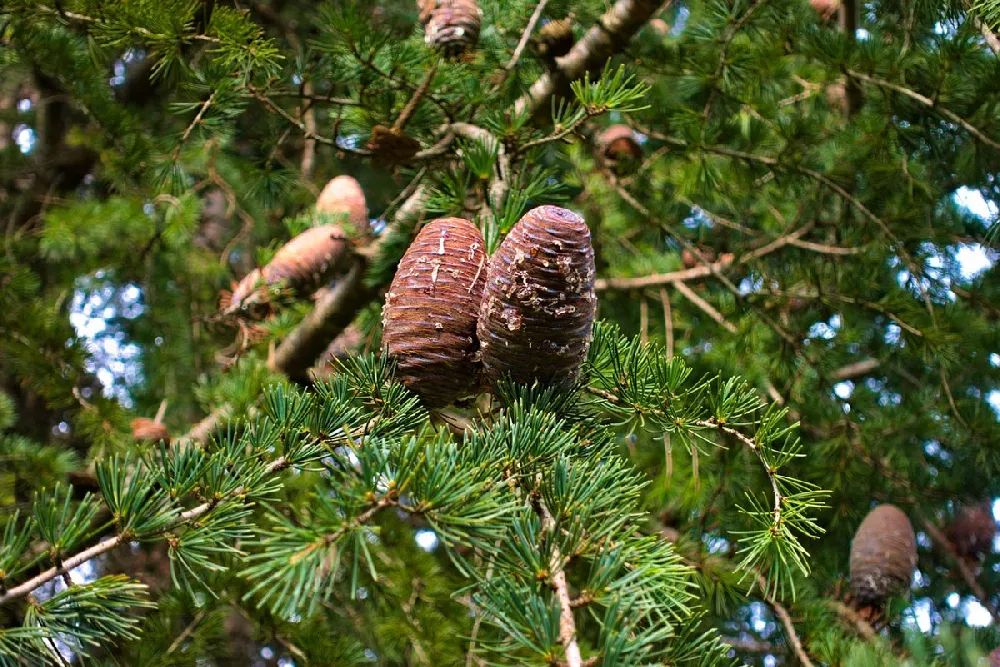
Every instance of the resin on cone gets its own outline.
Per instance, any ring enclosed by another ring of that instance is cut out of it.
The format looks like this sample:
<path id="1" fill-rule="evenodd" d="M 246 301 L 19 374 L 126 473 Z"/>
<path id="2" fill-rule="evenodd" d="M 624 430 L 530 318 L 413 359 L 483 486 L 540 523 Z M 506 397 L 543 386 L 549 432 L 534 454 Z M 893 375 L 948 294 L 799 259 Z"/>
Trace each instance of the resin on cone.
<path id="1" fill-rule="evenodd" d="M 418 0 L 419 18 L 425 29 L 425 40 L 428 45 L 440 51 L 447 56 L 458 56 L 474 48 L 478 41 L 482 17 L 482 11 L 474 0 Z"/>
<path id="2" fill-rule="evenodd" d="M 262 293 L 266 293 L 266 288 L 281 284 L 291 289 L 299 296 L 309 295 L 331 278 L 348 254 L 348 242 L 341 228 L 336 225 L 324 225 L 308 229 L 295 237 L 283 246 L 263 269 L 251 271 L 235 288 L 226 311 L 232 313 L 247 305 L 263 300 Z"/>
<path id="3" fill-rule="evenodd" d="M 152 419 L 139 417 L 132 420 L 131 427 L 134 440 L 138 442 L 164 442 L 169 443 L 171 438 L 168 429 L 162 424 Z"/>
<path id="4" fill-rule="evenodd" d="M 444 218 L 433 221 L 421 230 L 401 260 L 386 297 L 383 313 L 383 347 L 397 362 L 397 377 L 429 407 L 441 407 L 475 393 L 479 383 L 479 346 L 476 336 L 476 323 L 487 273 L 487 258 L 482 234 L 472 222 L 457 218 Z"/>
<path id="5" fill-rule="evenodd" d="M 949 538 L 959 556 L 971 558 L 977 558 L 992 551 L 994 540 L 997 533 L 997 525 L 990 508 L 989 503 L 963 508 L 948 527 L 947 532 Z"/>
<path id="6" fill-rule="evenodd" d="M 917 560 L 915 535 L 909 519 L 899 508 L 891 505 L 880 505 L 871 511 L 862 522 L 853 539 L 850 557 L 850 569 L 851 589 L 854 599 L 859 606 L 880 606 L 889 596 L 902 593 L 909 589 Z"/>
<path id="7" fill-rule="evenodd" d="M 367 234 L 370 230 L 366 201 L 364 193 L 358 181 L 349 175 L 341 175 L 329 181 L 322 191 L 316 203 L 317 212 L 330 215 L 344 215 L 357 232 Z"/>
<path id="8" fill-rule="evenodd" d="M 568 384 L 575 380 L 588 352 L 597 303 L 594 288 L 595 264 L 590 232 L 582 217 L 566 209 L 555 206 L 541 206 L 530 211 L 516 224 L 491 258 L 478 328 L 485 374 L 494 382 L 506 376 L 523 385 L 534 382 Z"/>

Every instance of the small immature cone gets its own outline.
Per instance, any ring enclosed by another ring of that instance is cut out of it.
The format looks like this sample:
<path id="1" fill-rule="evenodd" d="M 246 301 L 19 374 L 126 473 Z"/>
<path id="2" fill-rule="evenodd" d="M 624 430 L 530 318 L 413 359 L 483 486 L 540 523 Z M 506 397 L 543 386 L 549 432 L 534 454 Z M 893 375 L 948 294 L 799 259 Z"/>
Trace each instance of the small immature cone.
<path id="1" fill-rule="evenodd" d="M 643 157 L 642 149 L 636 138 L 634 131 L 629 126 L 620 124 L 608 127 L 598 135 L 597 142 L 602 155 L 606 161 L 620 171 L 631 171 L 636 167 Z"/>
<path id="2" fill-rule="evenodd" d="M 571 384 L 587 356 L 597 303 L 594 287 L 596 269 L 590 232 L 582 217 L 566 209 L 555 206 L 541 206 L 528 212 L 513 228 L 491 259 L 478 327 L 485 374 L 494 382 L 507 375 L 520 384 L 529 384 L 536 380 L 544 383 Z"/>
<path id="3" fill-rule="evenodd" d="M 227 312 L 236 312 L 261 285 L 271 286 L 281 282 L 299 295 L 310 294 L 325 283 L 338 268 L 348 253 L 348 243 L 342 229 L 336 225 L 324 225 L 308 229 L 287 242 L 263 269 L 251 271 L 235 288 Z"/>
<path id="4" fill-rule="evenodd" d="M 993 548 L 994 539 L 997 533 L 997 525 L 988 504 L 982 504 L 963 508 L 948 527 L 947 534 L 959 556 L 971 558 L 977 558 L 991 552 Z"/>
<path id="5" fill-rule="evenodd" d="M 482 12 L 475 0 L 417 0 L 421 23 L 425 28 L 425 40 L 428 45 L 437 49 L 447 56 L 457 56 L 473 48 L 478 42 L 482 17 Z"/>
<path id="6" fill-rule="evenodd" d="M 433 221 L 421 230 L 401 260 L 386 297 L 383 313 L 383 347 L 397 362 L 397 377 L 431 408 L 442 407 L 475 392 L 479 382 L 478 345 L 476 338 L 476 323 L 486 278 L 488 261 L 482 234 L 472 222 L 457 218 L 444 218 Z"/>
<path id="7" fill-rule="evenodd" d="M 357 180 L 347 175 L 341 175 L 329 181 L 321 193 L 316 204 L 316 211 L 323 214 L 336 215 L 341 214 L 346 215 L 348 220 L 358 233 L 367 233 L 370 226 L 365 196 L 363 191 Z"/>
<path id="8" fill-rule="evenodd" d="M 850 559 L 850 574 L 852 595 L 859 606 L 880 606 L 889 596 L 906 591 L 910 586 L 917 559 L 915 535 L 909 519 L 899 508 L 891 505 L 879 505 L 867 515 L 856 532 L 852 545 Z"/>
<path id="9" fill-rule="evenodd" d="M 151 419 L 139 417 L 132 420 L 131 427 L 134 440 L 138 442 L 157 442 L 161 441 L 169 443 L 171 438 L 168 430 L 163 424 Z"/>

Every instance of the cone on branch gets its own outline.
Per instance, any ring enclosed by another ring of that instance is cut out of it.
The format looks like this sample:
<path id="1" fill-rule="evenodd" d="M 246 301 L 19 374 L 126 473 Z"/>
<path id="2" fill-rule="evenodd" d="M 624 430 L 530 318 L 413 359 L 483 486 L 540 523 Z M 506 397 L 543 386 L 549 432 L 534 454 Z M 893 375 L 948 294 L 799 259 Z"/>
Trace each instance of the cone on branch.
<path id="1" fill-rule="evenodd" d="M 382 125 L 377 125 L 373 128 L 366 146 L 374 158 L 382 160 L 391 165 L 405 163 L 415 156 L 420 149 L 420 143 L 415 139 L 405 134 L 400 129 L 388 128 Z"/>
<path id="2" fill-rule="evenodd" d="M 342 229 L 337 225 L 324 225 L 308 229 L 292 239 L 281 248 L 264 268 L 253 270 L 236 285 L 224 309 L 224 313 L 231 314 L 247 307 L 267 302 L 267 289 L 280 285 L 292 290 L 300 297 L 310 294 L 328 281 L 338 270 L 349 254 L 349 243 Z"/>
<path id="3" fill-rule="evenodd" d="M 572 49 L 575 41 L 571 19 L 550 20 L 540 28 L 535 39 L 535 47 L 540 59 L 550 67 L 554 66 L 556 59 L 565 55 Z"/>
<path id="4" fill-rule="evenodd" d="M 596 269 L 590 232 L 582 217 L 566 209 L 555 206 L 541 206 L 530 211 L 516 224 L 491 258 L 478 328 L 484 371 L 493 383 L 506 376 L 521 384 L 538 382 L 567 385 L 575 380 L 588 352 L 597 303 L 594 287 Z"/>
<path id="5" fill-rule="evenodd" d="M 455 57 L 472 50 L 478 42 L 481 25 L 482 13 L 475 0 L 418 0 L 419 18 L 425 29 L 425 40 L 428 45 L 438 50 L 447 57 Z"/>
<path id="6" fill-rule="evenodd" d="M 162 442 L 169 443 L 171 439 L 169 431 L 163 424 L 152 419 L 140 417 L 131 421 L 131 427 L 133 438 L 136 442 Z"/>
<path id="7" fill-rule="evenodd" d="M 349 175 L 341 175 L 330 180 L 319 195 L 316 205 L 316 212 L 331 215 L 343 215 L 356 231 L 366 235 L 370 230 L 367 205 L 364 193 L 358 181 Z"/>
<path id="8" fill-rule="evenodd" d="M 685 268 L 690 269 L 703 265 L 699 259 L 691 250 L 685 248 L 682 252 L 681 260 Z M 698 250 L 701 255 L 707 262 L 711 263 L 715 262 L 716 254 L 711 248 L 699 248 Z"/>
<path id="9" fill-rule="evenodd" d="M 626 125 L 619 124 L 610 126 L 601 132 L 597 138 L 598 147 L 603 158 L 611 168 L 619 174 L 635 172 L 643 156 L 643 151 L 632 128 Z"/>
<path id="10" fill-rule="evenodd" d="M 433 221 L 421 230 L 401 260 L 386 297 L 383 313 L 383 349 L 397 361 L 397 377 L 431 408 L 442 407 L 474 393 L 479 385 L 479 345 L 476 338 L 476 323 L 487 273 L 487 259 L 483 235 L 472 222 L 458 218 L 444 218 Z"/>
<path id="11" fill-rule="evenodd" d="M 988 502 L 980 505 L 963 508 L 947 528 L 947 534 L 954 547 L 957 554 L 962 557 L 976 559 L 992 551 L 995 537 L 997 533 L 997 525 Z"/>
<path id="12" fill-rule="evenodd" d="M 909 589 L 917 562 L 916 540 L 912 526 L 906 515 L 897 507 L 890 505 L 880 505 L 872 510 L 862 522 L 853 539 L 850 557 L 850 575 L 852 596 L 858 606 L 880 607 L 889 596 L 902 593 Z"/>

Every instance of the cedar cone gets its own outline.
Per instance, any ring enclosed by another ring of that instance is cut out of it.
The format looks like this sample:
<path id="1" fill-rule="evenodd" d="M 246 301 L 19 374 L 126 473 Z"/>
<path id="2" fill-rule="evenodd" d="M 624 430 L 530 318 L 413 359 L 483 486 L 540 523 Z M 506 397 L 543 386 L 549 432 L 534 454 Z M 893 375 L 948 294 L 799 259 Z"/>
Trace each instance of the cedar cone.
<path id="1" fill-rule="evenodd" d="M 367 147 L 374 157 L 384 160 L 391 165 L 408 162 L 421 148 L 419 142 L 401 131 L 388 128 L 382 125 L 375 125 L 367 143 Z"/>
<path id="2" fill-rule="evenodd" d="M 337 269 L 347 254 L 348 244 L 342 229 L 336 225 L 323 225 L 305 230 L 283 246 L 263 269 L 251 271 L 235 288 L 226 312 L 231 313 L 241 308 L 262 284 L 269 287 L 281 282 L 297 293 L 310 293 L 325 283 Z"/>
<path id="3" fill-rule="evenodd" d="M 131 420 L 131 426 L 133 437 L 136 442 L 157 442 L 161 441 L 169 443 L 171 438 L 168 430 L 164 425 L 151 419 L 139 417 Z"/>
<path id="4" fill-rule="evenodd" d="M 689 249 L 685 248 L 682 253 L 682 257 L 681 257 L 684 267 L 688 269 L 695 268 L 702 265 L 698 258 Z M 699 248 L 698 250 L 704 259 L 710 263 L 714 262 L 716 258 L 714 250 L 706 248 Z"/>
<path id="5" fill-rule="evenodd" d="M 809 3 L 814 11 L 824 20 L 828 20 L 836 13 L 839 8 L 841 3 L 840 0 L 809 0 Z"/>
<path id="6" fill-rule="evenodd" d="M 529 384 L 534 382 L 569 384 L 573 382 L 587 355 L 597 303 L 594 287 L 596 269 L 590 232 L 582 217 L 566 209 L 554 206 L 541 206 L 527 213 L 513 228 L 491 259 L 478 327 L 485 373 L 493 382 L 506 375 L 518 383 Z"/>
<path id="7" fill-rule="evenodd" d="M 649 25 L 657 35 L 664 37 L 668 35 L 672 27 L 665 21 L 659 18 L 655 18 L 649 21 Z"/>
<path id="8" fill-rule="evenodd" d="M 487 258 L 482 234 L 471 221 L 458 218 L 444 218 L 433 221 L 421 230 L 401 260 L 386 297 L 383 315 L 383 348 L 397 360 L 397 377 L 429 407 L 441 407 L 475 392 L 479 378 L 476 323 L 485 283 Z"/>
<path id="9" fill-rule="evenodd" d="M 330 215 L 344 214 L 358 233 L 367 233 L 370 226 L 365 196 L 363 191 L 357 180 L 347 175 L 341 175 L 329 181 L 319 196 L 316 205 L 317 212 Z"/>
<path id="10" fill-rule="evenodd" d="M 997 526 L 988 503 L 975 506 L 963 508 L 948 527 L 947 534 L 959 556 L 970 558 L 976 558 L 991 552 L 997 531 Z"/>
<path id="11" fill-rule="evenodd" d="M 914 531 L 908 518 L 899 508 L 891 505 L 880 505 L 871 511 L 862 522 L 853 539 L 850 558 L 850 573 L 852 593 L 859 606 L 879 606 L 888 596 L 906 591 L 910 587 L 913 571 L 918 563 Z"/>
<path id="12" fill-rule="evenodd" d="M 626 125 L 619 124 L 608 127 L 598 135 L 597 142 L 602 155 L 609 164 L 619 170 L 631 171 L 643 157 L 642 149 L 636 138 L 632 129 Z"/>
<path id="13" fill-rule="evenodd" d="M 536 49 L 540 58 L 550 66 L 554 65 L 556 59 L 567 54 L 573 46 L 575 40 L 572 27 L 572 23 L 569 19 L 550 20 L 539 30 L 536 40 Z"/>
<path id="14" fill-rule="evenodd" d="M 417 0 L 420 22 L 425 28 L 425 40 L 428 45 L 439 50 L 446 56 L 452 57 L 460 55 L 472 49 L 478 41 L 482 16 L 482 12 L 475 0 Z"/>

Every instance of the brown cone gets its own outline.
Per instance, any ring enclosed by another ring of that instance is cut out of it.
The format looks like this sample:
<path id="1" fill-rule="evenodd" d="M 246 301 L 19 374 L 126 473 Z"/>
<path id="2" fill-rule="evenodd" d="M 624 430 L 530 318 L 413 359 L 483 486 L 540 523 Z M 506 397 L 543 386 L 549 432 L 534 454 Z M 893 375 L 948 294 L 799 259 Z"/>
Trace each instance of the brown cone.
<path id="1" fill-rule="evenodd" d="M 550 21 L 540 28 L 536 41 L 536 48 L 539 55 L 544 61 L 550 65 L 554 64 L 556 58 L 566 55 L 572 48 L 575 40 L 572 27 L 572 23 L 568 18 Z"/>
<path id="2" fill-rule="evenodd" d="M 478 327 L 485 373 L 493 382 L 506 375 L 518 383 L 529 384 L 536 380 L 545 383 L 567 384 L 574 380 L 587 355 L 597 303 L 594 290 L 595 264 L 590 232 L 582 217 L 566 209 L 554 206 L 541 206 L 527 213 L 513 228 L 491 259 Z"/>
<path id="3" fill-rule="evenodd" d="M 131 427 L 134 440 L 138 442 L 156 442 L 163 441 L 169 443 L 171 438 L 168 430 L 164 425 L 151 419 L 139 417 L 132 420 Z"/>
<path id="4" fill-rule="evenodd" d="M 484 240 L 478 228 L 466 219 L 445 218 L 433 221 L 422 229 L 402 259 L 386 297 L 383 315 L 383 348 L 397 360 L 397 376 L 430 407 L 440 407 L 473 393 L 478 385 L 479 376 L 476 333 L 476 323 L 487 272 Z"/>
<path id="5" fill-rule="evenodd" d="M 409 136 L 382 125 L 376 125 L 372 131 L 366 146 L 374 158 L 383 160 L 389 164 L 400 164 L 408 161 L 421 149 L 418 141 Z"/>
<path id="6" fill-rule="evenodd" d="M 301 296 L 310 294 L 327 281 L 334 274 L 348 254 L 348 243 L 342 229 L 336 225 L 323 225 L 305 230 L 283 246 L 263 269 L 251 271 L 234 289 L 227 312 L 236 312 L 262 284 L 269 287 L 281 282 Z"/>
<path id="7" fill-rule="evenodd" d="M 992 551 L 994 539 L 997 533 L 997 525 L 988 504 L 963 508 L 955 519 L 948 527 L 947 533 L 958 555 L 964 557 L 977 558 Z"/>
<path id="8" fill-rule="evenodd" d="M 642 149 L 635 136 L 634 132 L 629 126 L 620 124 L 610 126 L 601 132 L 597 139 L 598 145 L 602 155 L 611 165 L 621 168 L 631 169 L 636 166 L 643 156 Z"/>
<path id="9" fill-rule="evenodd" d="M 446 56 L 458 56 L 472 49 L 478 43 L 482 16 L 482 11 L 474 0 L 417 0 L 421 23 L 425 28 L 425 40 L 427 44 L 439 50 Z"/>
<path id="10" fill-rule="evenodd" d="M 890 595 L 902 593 L 909 588 L 917 561 L 915 535 L 909 519 L 899 508 L 891 505 L 880 505 L 871 511 L 865 518 L 858 529 L 853 540 L 850 558 L 850 573 L 852 594 L 859 605 L 868 606 L 879 606 Z"/>
<path id="11" fill-rule="evenodd" d="M 333 215 L 343 214 L 347 216 L 349 222 L 359 233 L 367 233 L 370 227 L 365 195 L 358 181 L 349 175 L 341 175 L 329 181 L 321 193 L 316 204 L 316 212 Z"/>

